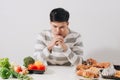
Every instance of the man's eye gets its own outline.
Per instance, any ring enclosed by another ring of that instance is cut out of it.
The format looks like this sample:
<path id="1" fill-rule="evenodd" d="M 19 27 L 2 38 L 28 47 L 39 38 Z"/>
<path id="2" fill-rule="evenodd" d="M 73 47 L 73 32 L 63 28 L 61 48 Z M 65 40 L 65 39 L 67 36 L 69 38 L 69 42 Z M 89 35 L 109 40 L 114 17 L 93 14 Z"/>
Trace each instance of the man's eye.
<path id="1" fill-rule="evenodd" d="M 59 28 L 65 28 L 63 26 Z"/>
<path id="2" fill-rule="evenodd" d="M 57 26 L 54 26 L 54 28 L 57 28 Z"/>

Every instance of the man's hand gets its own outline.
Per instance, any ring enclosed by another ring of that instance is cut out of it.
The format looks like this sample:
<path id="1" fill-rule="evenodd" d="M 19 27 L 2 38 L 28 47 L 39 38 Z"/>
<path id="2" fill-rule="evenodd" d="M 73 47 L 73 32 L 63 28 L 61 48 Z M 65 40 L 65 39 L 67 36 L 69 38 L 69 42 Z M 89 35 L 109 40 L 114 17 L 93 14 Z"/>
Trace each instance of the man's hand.
<path id="1" fill-rule="evenodd" d="M 60 46 L 63 48 L 64 52 L 66 51 L 68 47 L 67 46 L 64 42 L 65 41 L 59 41 L 58 44 Z"/>
<path id="2" fill-rule="evenodd" d="M 53 47 L 53 46 L 58 45 L 60 45 L 60 42 L 64 42 L 64 38 L 60 36 L 55 36 L 57 37 L 54 37 L 50 44 L 47 46 L 48 49 L 51 53 L 51 51 Z"/>

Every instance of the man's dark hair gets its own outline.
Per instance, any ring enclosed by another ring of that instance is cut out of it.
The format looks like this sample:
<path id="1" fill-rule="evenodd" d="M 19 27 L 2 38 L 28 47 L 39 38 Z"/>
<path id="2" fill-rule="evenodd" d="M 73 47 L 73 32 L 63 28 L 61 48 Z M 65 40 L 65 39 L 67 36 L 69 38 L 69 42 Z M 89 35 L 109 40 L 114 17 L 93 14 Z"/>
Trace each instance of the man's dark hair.
<path id="1" fill-rule="evenodd" d="M 69 16 L 69 12 L 62 8 L 56 8 L 54 9 L 50 12 L 50 21 L 52 22 L 56 21 L 61 22 L 68 22 L 70 14 Z"/>

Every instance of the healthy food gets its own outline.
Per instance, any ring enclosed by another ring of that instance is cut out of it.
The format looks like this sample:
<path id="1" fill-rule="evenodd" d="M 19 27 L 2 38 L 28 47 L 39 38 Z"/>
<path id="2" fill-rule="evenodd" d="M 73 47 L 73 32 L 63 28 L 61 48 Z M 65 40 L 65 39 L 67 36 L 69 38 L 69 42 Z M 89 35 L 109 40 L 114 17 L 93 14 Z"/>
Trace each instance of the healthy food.
<path id="1" fill-rule="evenodd" d="M 8 79 L 9 78 L 11 74 L 10 70 L 10 66 L 9 59 L 7 58 L 0 58 L 0 77 L 4 79 Z"/>
<path id="2" fill-rule="evenodd" d="M 46 68 L 44 64 L 42 64 L 44 63 L 39 60 L 35 60 L 30 56 L 27 57 L 25 57 L 23 61 L 24 62 L 24 66 L 29 70 L 38 70 L 45 71 L 45 67 Z M 18 70 L 19 73 L 20 69 L 20 67 Z"/>
<path id="3" fill-rule="evenodd" d="M 46 67 L 45 66 L 41 61 L 35 61 L 35 63 L 31 64 L 28 65 L 28 70 L 40 70 L 44 71 Z"/>
<path id="4" fill-rule="evenodd" d="M 0 67 L 3 67 L 10 68 L 10 66 L 9 59 L 7 58 L 1 58 L 0 61 Z"/>
<path id="5" fill-rule="evenodd" d="M 31 77 L 27 75 L 28 73 L 28 69 L 20 66 L 21 65 L 10 64 L 10 63 L 8 58 L 0 58 L 0 77 L 3 79 L 8 79 L 13 77 L 18 79 L 21 80 L 32 80 L 32 77 Z"/>
<path id="6" fill-rule="evenodd" d="M 26 57 L 25 57 L 23 61 L 24 61 L 24 66 L 27 67 L 28 67 L 29 64 L 32 64 L 36 61 L 30 56 Z"/>
<path id="7" fill-rule="evenodd" d="M 0 70 L 0 77 L 4 79 L 8 79 L 10 77 L 11 73 L 9 69 L 5 67 L 2 67 Z"/>

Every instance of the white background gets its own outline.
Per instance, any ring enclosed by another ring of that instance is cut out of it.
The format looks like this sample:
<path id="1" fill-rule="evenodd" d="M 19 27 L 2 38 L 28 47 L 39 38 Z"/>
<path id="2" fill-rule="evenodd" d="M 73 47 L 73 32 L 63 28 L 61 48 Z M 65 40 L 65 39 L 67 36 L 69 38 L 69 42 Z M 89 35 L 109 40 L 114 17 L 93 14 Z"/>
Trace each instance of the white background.
<path id="1" fill-rule="evenodd" d="M 27 56 L 33 56 L 34 51 L 34 47 L 36 38 L 36 34 L 40 32 L 45 29 L 49 29 L 50 28 L 49 21 L 49 14 L 51 10 L 55 8 L 60 7 L 64 8 L 69 11 L 71 15 L 70 19 L 70 23 L 69 27 L 75 31 L 79 32 L 82 36 L 84 45 L 84 59 L 90 58 L 91 57 L 96 59 L 99 61 L 109 61 L 112 63 L 116 64 L 120 64 L 120 13 L 120 0 L 0 0 L 0 58 L 3 57 L 7 57 L 11 59 L 9 60 L 15 62 L 18 64 L 22 64 L 23 62 L 23 58 Z"/>

